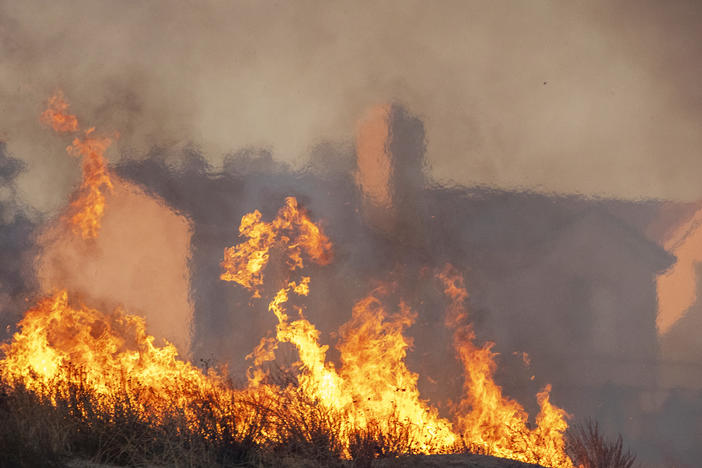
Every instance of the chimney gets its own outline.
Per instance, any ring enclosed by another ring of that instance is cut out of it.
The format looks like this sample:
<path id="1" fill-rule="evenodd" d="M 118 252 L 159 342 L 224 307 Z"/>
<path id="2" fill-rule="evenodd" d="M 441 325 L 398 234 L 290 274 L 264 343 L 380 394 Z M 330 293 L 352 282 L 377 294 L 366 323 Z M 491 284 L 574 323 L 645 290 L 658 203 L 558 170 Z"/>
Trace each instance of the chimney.
<path id="1" fill-rule="evenodd" d="M 365 221 L 371 226 L 387 234 L 405 241 L 415 240 L 419 234 L 419 223 L 422 216 L 418 216 L 420 193 L 424 187 L 425 147 L 423 123 L 396 103 L 373 107 L 361 122 L 358 129 L 356 146 L 357 158 L 356 181 L 362 196 L 362 208 Z"/>

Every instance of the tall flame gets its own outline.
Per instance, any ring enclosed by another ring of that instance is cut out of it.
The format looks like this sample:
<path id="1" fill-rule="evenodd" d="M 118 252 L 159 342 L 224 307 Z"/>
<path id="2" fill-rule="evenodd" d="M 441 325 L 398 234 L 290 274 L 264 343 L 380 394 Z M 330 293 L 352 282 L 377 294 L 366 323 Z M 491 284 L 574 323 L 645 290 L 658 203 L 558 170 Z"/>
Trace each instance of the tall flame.
<path id="1" fill-rule="evenodd" d="M 359 434 L 406 434 L 406 451 L 416 453 L 444 453 L 468 449 L 512 459 L 560 467 L 573 467 L 564 450 L 565 412 L 550 403 L 548 386 L 536 396 L 541 409 L 534 430 L 527 425 L 528 415 L 518 403 L 505 397 L 493 379 L 495 360 L 489 344 L 478 348 L 463 305 L 468 296 L 459 273 L 448 267 L 438 275 L 451 302 L 445 322 L 455 330 L 455 345 L 466 372 L 465 395 L 456 409 L 453 422 L 439 416 L 438 410 L 421 397 L 417 385 L 418 375 L 407 368 L 405 361 L 411 341 L 403 331 L 414 322 L 415 314 L 400 301 L 396 313 L 388 313 L 385 304 L 394 285 L 381 286 L 355 305 L 350 321 L 340 328 L 340 369 L 326 359 L 327 346 L 319 343 L 320 333 L 297 306 L 295 318 L 288 309 L 292 296 L 303 297 L 309 293 L 310 278 L 289 279 L 268 304 L 278 321 L 275 338 L 266 340 L 253 352 L 255 368 L 248 388 L 237 392 L 226 385 L 219 373 L 204 373 L 180 358 L 173 344 L 156 345 L 154 337 L 146 333 L 144 319 L 116 310 L 109 314 L 83 306 L 71 306 L 66 292 L 58 292 L 27 312 L 10 344 L 1 345 L 0 377 L 11 384 L 22 384 L 36 393 L 52 396 L 52 388 L 82 379 L 108 412 L 115 392 L 124 392 L 136 402 L 138 410 L 157 419 L 176 406 L 195 428 L 198 416 L 193 407 L 206 393 L 229 403 L 217 410 L 244 423 L 255 418 L 256 406 L 231 406 L 235 400 L 243 398 L 268 402 L 278 409 L 268 417 L 255 442 L 282 439 L 288 414 L 308 420 L 317 407 L 338 417 L 335 436 L 340 441 L 344 455 L 351 456 L 352 447 Z M 265 258 L 259 252 L 277 247 L 286 252 L 290 274 L 304 269 L 303 253 L 318 264 L 331 257 L 331 244 L 319 227 L 313 223 L 293 198 L 287 200 L 276 222 L 266 223 L 245 216 L 241 224 L 265 231 L 255 243 L 246 241 L 227 252 L 244 269 L 230 274 L 255 293 L 263 281 L 262 268 L 248 268 L 251 258 Z M 278 343 L 289 343 L 298 350 L 297 380 L 283 387 L 267 382 L 259 365 L 273 358 Z M 294 402 L 296 395 L 313 404 L 286 407 L 286 402 Z"/>
<path id="2" fill-rule="evenodd" d="M 456 416 L 457 426 L 464 439 L 469 445 L 492 455 L 549 466 L 573 466 L 571 461 L 565 453 L 565 444 L 563 433 L 567 429 L 566 412 L 550 403 L 549 395 L 551 388 L 549 384 L 536 396 L 541 410 L 536 418 L 537 427 L 531 430 L 528 424 L 528 415 L 519 403 L 504 396 L 501 389 L 494 381 L 495 355 L 491 350 L 493 343 L 488 343 L 482 347 L 475 346 L 475 335 L 471 326 L 466 320 L 465 302 L 468 296 L 462 277 L 450 265 L 438 275 L 444 285 L 445 294 L 452 299 L 446 318 L 446 324 L 454 329 L 454 345 L 465 372 L 464 397 L 459 404 Z"/>
<path id="3" fill-rule="evenodd" d="M 541 409 L 536 418 L 537 428 L 529 429 L 527 414 L 518 403 L 502 395 L 501 389 L 494 381 L 495 362 L 490 343 L 480 348 L 474 344 L 475 336 L 467 318 L 464 303 L 468 297 L 462 278 L 450 266 L 438 275 L 451 302 L 445 324 L 455 330 L 454 342 L 466 374 L 465 395 L 456 412 L 456 431 L 448 420 L 439 417 L 437 410 L 421 399 L 417 386 L 417 375 L 406 368 L 405 357 L 411 341 L 403 335 L 404 329 L 413 323 L 414 315 L 405 304 L 400 304 L 398 314 L 387 315 L 380 298 L 387 292 L 381 287 L 355 305 L 350 321 L 341 328 L 339 348 L 342 366 L 339 371 L 325 359 L 327 347 L 319 344 L 319 331 L 299 312 L 300 318 L 291 322 L 286 307 L 291 292 L 304 297 L 309 291 L 310 277 L 302 277 L 300 282 L 290 281 L 276 293 L 268 307 L 278 320 L 275 340 L 264 339 L 252 355 L 256 366 L 273 358 L 278 342 L 292 343 L 298 351 L 300 360 L 299 389 L 312 400 L 343 415 L 346 421 L 342 432 L 348 434 L 354 429 L 363 431 L 379 425 L 382 431 L 390 432 L 388 425 L 392 420 L 404 424 L 416 444 L 414 450 L 423 453 L 449 452 L 457 449 L 461 441 L 470 448 L 502 457 L 560 467 L 573 467 L 565 451 L 563 433 L 567 427 L 565 412 L 550 403 L 548 386 L 536 396 Z M 270 223 L 262 222 L 258 211 L 244 217 L 239 231 L 249 240 L 226 250 L 222 279 L 238 282 L 258 297 L 270 249 L 279 242 L 294 261 L 290 263 L 290 272 L 304 268 L 301 253 L 306 252 L 314 262 L 327 257 L 331 245 L 320 229 L 310 229 L 314 224 L 290 197 L 276 219 Z M 259 369 L 253 369 L 251 383 L 257 387 L 266 375 Z M 305 226 L 305 235 L 288 232 L 299 224 Z M 298 223 L 281 223 L 281 218 L 305 221 Z"/>
<path id="4" fill-rule="evenodd" d="M 82 182 L 76 196 L 72 202 L 68 219 L 75 232 L 79 234 L 85 239 L 93 239 L 97 237 L 105 207 L 105 191 L 111 191 L 113 187 L 104 154 L 113 141 L 111 137 L 94 137 L 94 126 L 85 131 L 82 138 L 76 137 L 66 149 L 69 154 L 82 158 Z M 68 105 L 61 92 L 57 92 L 54 96 L 49 99 L 48 108 L 41 114 L 41 120 L 58 132 L 77 132 L 79 128 L 77 117 L 68 113 Z"/>
<path id="5" fill-rule="evenodd" d="M 341 371 L 347 392 L 353 396 L 355 404 L 353 417 L 362 428 L 378 423 L 383 433 L 391 433 L 390 422 L 396 421 L 406 425 L 411 438 L 418 443 L 418 451 L 425 453 L 452 451 L 458 446 L 459 439 L 453 431 L 451 423 L 438 415 L 438 411 L 421 398 L 417 387 L 418 375 L 407 368 L 405 361 L 407 350 L 412 344 L 412 340 L 403 335 L 404 330 L 412 324 L 416 316 L 404 303 L 400 303 L 398 313 L 388 315 L 380 300 L 387 291 L 381 287 L 354 306 L 351 320 L 341 328 L 341 343 L 337 346 L 341 354 L 342 367 Z"/>
<path id="6" fill-rule="evenodd" d="M 304 315 L 298 302 L 310 293 L 311 276 L 303 275 L 306 259 L 323 266 L 332 260 L 332 243 L 295 198 L 289 196 L 273 221 L 265 222 L 258 210 L 243 216 L 239 230 L 243 242 L 224 250 L 221 280 L 236 282 L 249 290 L 254 297 L 262 297 L 265 269 L 273 253 L 280 253 L 287 267 L 286 278 L 267 306 L 277 320 L 274 337 L 264 338 L 250 356 L 253 360 L 247 389 L 234 390 L 217 371 L 203 372 L 180 358 L 173 344 L 156 345 L 154 337 L 147 334 L 144 319 L 116 310 L 112 314 L 70 303 L 65 290 L 43 300 L 27 312 L 10 344 L 1 344 L 0 378 L 11 385 L 21 384 L 39 394 L 52 396 L 52 389 L 75 381 L 87 385 L 105 409 L 110 407 L 110 398 L 117 392 L 127 393 L 143 412 L 157 418 L 176 406 L 196 428 L 198 415 L 191 409 L 206 393 L 228 403 L 217 410 L 241 424 L 253 418 L 262 401 L 275 410 L 268 413 L 254 442 L 285 440 L 286 416 L 310 420 L 318 407 L 338 419 L 334 435 L 340 442 L 342 455 L 350 457 L 360 435 L 403 433 L 406 441 L 403 451 L 414 453 L 444 453 L 468 449 L 522 461 L 569 468 L 573 466 L 564 449 L 563 433 L 567 427 L 565 412 L 549 401 L 550 385 L 536 395 L 541 409 L 531 429 L 527 414 L 517 402 L 504 396 L 494 380 L 495 358 L 490 343 L 479 348 L 464 305 L 469 297 L 460 274 L 449 265 L 437 275 L 450 302 L 444 323 L 454 331 L 454 344 L 465 371 L 464 397 L 456 407 L 453 422 L 440 416 L 438 410 L 419 396 L 418 375 L 407 367 L 406 358 L 413 341 L 403 334 L 417 316 L 404 302 L 391 300 L 394 284 L 379 286 L 353 307 L 351 319 L 339 329 L 340 368 L 327 360 L 328 346 L 320 344 L 320 332 Z M 71 224 L 86 238 L 97 237 L 105 201 L 104 192 L 112 187 L 103 153 L 112 140 L 92 137 L 90 128 L 68 148 L 70 153 L 82 156 L 84 177 L 78 196 L 72 204 Z M 298 351 L 295 379 L 284 385 L 272 383 L 262 364 L 273 359 L 280 343 L 290 344 Z M 58 131 L 77 131 L 78 126 L 62 96 L 52 98 L 42 119 Z M 244 408 L 232 403 L 243 398 L 256 402 Z"/>

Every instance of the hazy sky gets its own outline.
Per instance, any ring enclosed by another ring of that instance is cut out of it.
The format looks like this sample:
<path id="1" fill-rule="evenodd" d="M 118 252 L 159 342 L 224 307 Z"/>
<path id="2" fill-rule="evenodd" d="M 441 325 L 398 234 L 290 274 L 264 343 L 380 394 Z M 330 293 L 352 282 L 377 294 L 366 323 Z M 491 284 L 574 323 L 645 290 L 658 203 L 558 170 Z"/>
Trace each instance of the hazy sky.
<path id="1" fill-rule="evenodd" d="M 64 153 L 67 140 L 56 136 L 37 121 L 46 99 L 55 89 L 63 89 L 82 123 L 106 132 L 120 131 L 121 137 L 109 155 L 113 162 L 123 154 L 140 158 L 152 146 L 195 144 L 216 166 L 228 152 L 250 145 L 271 148 L 278 159 L 301 164 L 313 145 L 324 140 L 352 142 L 357 121 L 370 106 L 390 100 L 400 101 L 425 121 L 433 178 L 464 183 L 631 198 L 652 197 L 689 200 L 702 198 L 702 185 L 697 182 L 702 144 L 702 4 L 694 1 L 565 1 L 479 2 L 419 1 L 347 2 L 57 1 L 49 2 L 0 0 L 0 139 L 5 140 L 12 155 L 28 162 L 28 170 L 18 181 L 27 201 L 42 211 L 58 209 L 79 177 L 78 162 Z"/>

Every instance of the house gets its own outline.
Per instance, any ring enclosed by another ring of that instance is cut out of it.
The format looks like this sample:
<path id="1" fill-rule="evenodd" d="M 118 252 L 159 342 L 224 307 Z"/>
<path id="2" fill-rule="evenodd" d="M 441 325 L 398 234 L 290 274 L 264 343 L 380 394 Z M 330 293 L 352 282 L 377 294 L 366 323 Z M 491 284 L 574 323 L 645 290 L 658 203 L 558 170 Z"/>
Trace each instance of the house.
<path id="1" fill-rule="evenodd" d="M 311 269 L 312 287 L 305 315 L 324 333 L 322 340 L 332 345 L 328 356 L 335 358 L 331 333 L 349 318 L 353 303 L 369 292 L 377 280 L 389 279 L 400 285 L 400 292 L 419 317 L 408 332 L 415 340 L 407 362 L 410 368 L 419 372 L 422 395 L 440 403 L 457 397 L 462 385 L 461 371 L 451 348 L 451 332 L 443 326 L 443 311 L 431 273 L 449 262 L 465 275 L 469 294 L 470 317 L 480 340 L 494 342 L 500 363 L 497 377 L 507 394 L 522 401 L 533 415 L 535 393 L 547 383 L 553 383 L 553 400 L 579 418 L 594 416 L 611 432 L 620 431 L 644 451 L 657 436 L 650 429 L 669 388 L 685 376 L 692 388 L 702 388 L 702 372 L 670 378 L 661 360 L 661 349 L 670 354 L 681 333 L 690 341 L 702 314 L 689 314 L 669 327 L 670 345 L 659 341 L 659 280 L 683 261 L 696 266 L 696 259 L 682 259 L 665 241 L 667 235 L 691 216 L 689 207 L 652 200 L 629 201 L 499 190 L 483 187 L 443 187 L 426 178 L 424 124 L 400 106 L 393 104 L 373 108 L 358 126 L 355 149 L 326 143 L 314 149 L 309 167 L 299 172 L 275 161 L 266 150 L 245 149 L 228 157 L 221 172 L 213 171 L 201 155 L 186 151 L 177 170 L 168 159 L 178 155 L 157 152 L 142 161 L 123 161 L 116 169 L 120 175 L 164 199 L 173 209 L 190 219 L 192 230 L 190 269 L 194 316 L 193 357 L 227 361 L 234 375 L 242 375 L 248 364 L 243 358 L 276 323 L 263 301 L 252 300 L 244 290 L 219 280 L 222 249 L 237 243 L 238 222 L 245 213 L 258 209 L 270 220 L 286 196 L 295 195 L 323 225 L 335 247 L 334 267 Z"/>

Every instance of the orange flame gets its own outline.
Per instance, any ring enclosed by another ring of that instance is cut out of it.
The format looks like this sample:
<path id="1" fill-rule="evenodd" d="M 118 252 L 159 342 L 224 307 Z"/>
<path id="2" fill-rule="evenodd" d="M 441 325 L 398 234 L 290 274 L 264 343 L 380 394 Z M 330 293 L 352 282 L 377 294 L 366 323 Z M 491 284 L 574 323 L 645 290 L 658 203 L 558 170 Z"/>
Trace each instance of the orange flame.
<path id="1" fill-rule="evenodd" d="M 303 316 L 291 321 L 286 308 L 291 293 L 301 296 L 308 295 L 310 278 L 304 276 L 299 282 L 291 281 L 276 293 L 268 308 L 278 319 L 275 341 L 264 339 L 251 356 L 256 366 L 273 359 L 277 343 L 287 342 L 295 346 L 299 355 L 298 388 L 310 399 L 345 416 L 341 437 L 349 447 L 349 434 L 355 429 L 366 430 L 372 425 L 386 431 L 391 419 L 407 425 L 411 438 L 417 441 L 416 450 L 425 453 L 450 450 L 458 442 L 449 422 L 438 417 L 438 412 L 419 398 L 416 375 L 407 369 L 404 362 L 409 341 L 402 334 L 402 330 L 413 322 L 413 316 L 407 307 L 402 306 L 399 314 L 388 319 L 375 295 L 365 298 L 354 307 L 352 320 L 341 329 L 343 340 L 339 347 L 343 366 L 340 372 L 325 358 L 328 346 L 319 344 L 320 332 Z M 248 240 L 225 251 L 223 279 L 237 282 L 258 295 L 263 281 L 263 269 L 268 261 L 270 249 L 279 242 L 287 255 L 290 272 L 304 268 L 302 253 L 306 254 L 316 263 L 328 263 L 331 253 L 331 242 L 298 206 L 295 198 L 288 198 L 285 205 L 271 223 L 262 222 L 259 211 L 245 215 L 239 230 Z M 254 386 L 260 385 L 265 375 L 260 368 L 250 369 L 250 383 Z"/>
<path id="2" fill-rule="evenodd" d="M 275 219 L 269 223 L 261 221 L 261 213 L 257 210 L 244 216 L 239 227 L 240 237 L 249 238 L 237 246 L 225 249 L 224 254 L 222 280 L 236 282 L 253 291 L 255 297 L 260 297 L 259 287 L 263 284 L 262 271 L 268 262 L 271 248 L 281 244 L 285 249 L 290 270 L 300 269 L 303 265 L 301 256 L 304 252 L 315 262 L 324 265 L 331 261 L 331 242 L 309 218 L 304 210 L 299 208 L 295 198 L 289 196 Z"/>
<path id="3" fill-rule="evenodd" d="M 537 428 L 529 429 L 527 414 L 517 402 L 503 396 L 501 389 L 494 381 L 495 362 L 490 343 L 480 349 L 474 345 L 475 336 L 467 318 L 464 303 L 468 297 L 462 278 L 450 266 L 439 274 L 450 302 L 445 324 L 455 329 L 455 344 L 466 373 L 465 396 L 459 405 L 456 417 L 457 433 L 449 421 L 440 417 L 437 410 L 421 399 L 417 386 L 417 375 L 405 366 L 406 351 L 412 342 L 402 334 L 415 318 L 410 309 L 401 303 L 399 313 L 388 316 L 379 297 L 386 293 L 383 287 L 356 304 L 350 321 L 341 328 L 339 348 L 342 366 L 338 372 L 333 364 L 326 361 L 327 346 L 319 345 L 319 331 L 299 313 L 300 319 L 291 321 L 286 308 L 290 292 L 304 297 L 309 291 L 309 277 L 303 277 L 300 282 L 290 281 L 274 297 L 268 307 L 278 320 L 275 340 L 264 339 L 252 354 L 255 367 L 273 358 L 278 342 L 293 343 L 299 354 L 298 388 L 311 400 L 344 416 L 341 438 L 349 446 L 348 435 L 355 429 L 366 430 L 376 426 L 387 434 L 391 420 L 405 425 L 415 445 L 413 450 L 423 453 L 438 453 L 456 450 L 461 440 L 470 448 L 501 457 L 559 467 L 573 467 L 566 453 L 563 433 L 567 427 L 565 411 L 549 403 L 550 385 L 536 396 L 541 409 L 536 418 Z M 277 242 L 296 260 L 290 264 L 290 271 L 304 268 L 301 253 L 306 252 L 315 262 L 326 257 L 331 245 L 320 229 L 310 229 L 311 222 L 305 213 L 298 212 L 296 202 L 290 197 L 276 219 L 270 223 L 262 222 L 260 213 L 255 212 L 243 218 L 240 232 L 250 240 L 226 250 L 222 279 L 238 282 L 258 296 L 270 250 Z M 287 230 L 296 227 L 297 223 L 281 223 L 280 219 L 303 219 L 307 235 L 288 232 L 283 236 L 280 231 L 282 225 Z M 250 375 L 253 387 L 260 385 L 266 374 L 255 368 Z M 299 237 L 305 237 L 306 243 L 300 243 Z M 303 248 L 304 244 L 319 248 Z"/>
<path id="4" fill-rule="evenodd" d="M 453 451 L 458 444 L 459 439 L 453 431 L 451 423 L 438 415 L 438 411 L 421 398 L 417 387 L 418 375 L 407 368 L 405 361 L 407 350 L 412 344 L 412 340 L 403 335 L 404 330 L 412 324 L 416 316 L 404 303 L 400 304 L 398 313 L 389 316 L 378 299 L 385 291 L 380 287 L 373 294 L 357 303 L 353 309 L 352 319 L 340 329 L 342 342 L 337 346 L 341 354 L 342 367 L 341 371 L 346 391 L 354 399 L 353 418 L 356 424 L 364 428 L 376 423 L 384 433 L 391 433 L 390 422 L 397 421 L 407 426 L 410 437 L 418 443 L 417 450 L 423 453 L 431 453 Z"/>
<path id="5" fill-rule="evenodd" d="M 109 314 L 83 306 L 71 307 L 65 290 L 39 302 L 37 306 L 29 310 L 19 324 L 20 332 L 14 334 L 12 343 L 0 345 L 4 357 L 0 362 L 0 377 L 11 383 L 22 383 L 26 388 L 45 395 L 52 384 L 74 380 L 68 369 L 80 369 L 89 388 L 100 396 L 107 397 L 117 389 L 123 389 L 130 396 L 140 396 L 134 400 L 153 411 L 166 408 L 171 404 L 184 405 L 188 400 L 187 394 L 173 389 L 186 387 L 206 391 L 221 388 L 222 380 L 212 371 L 208 376 L 188 363 L 179 359 L 177 349 L 171 344 L 156 346 L 154 337 L 146 333 L 144 320 L 140 317 L 126 314 L 119 309 Z"/>
<path id="6" fill-rule="evenodd" d="M 536 418 L 537 427 L 531 430 L 528 425 L 528 415 L 519 403 L 504 396 L 501 389 L 494 381 L 495 363 L 494 354 L 491 350 L 493 343 L 488 343 L 481 348 L 474 345 L 475 335 L 470 324 L 464 323 L 467 316 L 464 305 L 468 297 L 462 278 L 452 267 L 448 266 L 438 275 L 445 287 L 445 294 L 452 299 L 446 319 L 447 325 L 455 329 L 454 344 L 465 371 L 464 397 L 459 404 L 456 416 L 458 428 L 467 444 L 489 454 L 531 463 L 537 463 L 548 466 L 573 467 L 572 462 L 566 454 L 563 434 L 567 428 L 567 412 L 551 404 L 549 399 L 550 385 L 537 395 L 540 411 Z"/>
<path id="7" fill-rule="evenodd" d="M 68 153 L 78 156 L 82 156 L 83 160 L 82 164 L 83 178 L 77 197 L 71 202 L 71 209 L 73 213 L 70 217 L 70 222 L 76 231 L 80 233 L 84 239 L 96 238 L 98 234 L 105 207 L 105 190 L 111 191 L 113 187 L 103 154 L 112 141 L 110 138 L 91 137 L 92 128 L 85 132 L 85 139 L 76 138 L 71 146 L 67 148 Z"/>
<path id="8" fill-rule="evenodd" d="M 112 138 L 92 136 L 95 128 L 90 128 L 84 132 L 84 138 L 75 138 L 71 145 L 66 148 L 69 154 L 82 157 L 82 182 L 75 198 L 72 202 L 68 219 L 75 232 L 79 234 L 85 239 L 93 239 L 97 237 L 105 207 L 105 191 L 111 191 L 113 187 L 104 154 L 112 142 Z M 75 116 L 67 113 L 68 105 L 60 91 L 50 98 L 48 108 L 41 114 L 41 120 L 52 127 L 56 132 L 78 132 L 78 122 Z"/>
<path id="9" fill-rule="evenodd" d="M 197 415 L 187 405 L 210 393 L 231 402 L 240 397 L 282 402 L 296 394 L 340 417 L 337 435 L 346 456 L 350 456 L 354 434 L 401 430 L 407 435 L 408 451 L 418 453 L 446 453 L 466 448 L 497 456 L 555 467 L 573 467 L 564 450 L 563 433 L 567 427 L 565 412 L 549 402 L 550 385 L 536 396 L 541 409 L 533 429 L 528 426 L 528 415 L 518 403 L 504 396 L 494 380 L 495 362 L 490 344 L 477 348 L 464 304 L 468 297 L 462 277 L 449 266 L 438 275 L 450 300 L 445 323 L 454 329 L 455 347 L 466 372 L 465 395 L 457 407 L 453 422 L 439 416 L 437 409 L 421 398 L 417 385 L 418 375 L 407 368 L 405 360 L 412 341 L 403 334 L 416 315 L 401 301 L 397 313 L 389 314 L 383 304 L 393 286 L 379 287 L 353 307 L 351 320 L 340 329 L 340 370 L 326 359 L 327 346 L 319 343 L 320 333 L 296 307 L 298 318 L 292 318 L 287 306 L 292 295 L 303 297 L 309 293 L 310 277 L 287 281 L 268 305 L 277 320 L 275 339 L 265 339 L 252 354 L 258 373 L 253 371 L 249 389 L 233 391 L 216 372 L 204 373 L 180 358 L 173 344 L 156 345 L 154 337 L 146 333 L 144 319 L 116 310 L 110 315 L 84 306 L 70 306 L 66 292 L 59 292 L 27 312 L 10 344 L 1 344 L 0 377 L 9 383 L 20 383 L 40 394 L 52 395 L 50 386 L 77 380 L 70 370 L 77 367 L 91 390 L 105 397 L 100 403 L 108 409 L 114 391 L 126 392 L 134 398 L 139 410 L 157 419 L 175 405 L 195 425 Z M 272 247 L 285 251 L 290 274 L 304 268 L 303 254 L 319 264 L 329 261 L 332 245 L 319 227 L 314 224 L 293 198 L 289 198 L 273 222 L 263 223 L 258 212 L 244 216 L 240 230 L 248 240 L 225 251 L 230 262 L 223 262 L 227 279 L 239 282 L 256 294 L 263 282 L 263 271 Z M 297 382 L 284 388 L 265 382 L 259 365 L 273 358 L 278 343 L 291 343 L 299 354 Z M 286 413 L 271 416 L 256 442 L 279 439 Z M 220 409 L 244 422 L 252 419 L 252 408 L 226 406 Z M 304 419 L 314 406 L 302 406 L 298 410 Z"/>
<path id="10" fill-rule="evenodd" d="M 176 348 L 169 342 L 160 347 L 146 331 L 144 319 L 116 310 L 110 314 L 83 306 L 71 305 L 65 290 L 43 300 L 27 312 L 10 344 L 1 344 L 0 378 L 11 384 L 22 384 L 38 394 L 51 395 L 50 386 L 77 380 L 71 369 L 79 369 L 83 380 L 107 408 L 115 391 L 127 392 L 143 411 L 157 418 L 173 406 L 183 408 L 185 416 L 194 422 L 197 415 L 188 411 L 187 406 L 206 392 L 224 397 L 282 400 L 295 393 L 341 417 L 336 433 L 346 456 L 350 456 L 353 434 L 377 431 L 387 435 L 399 426 L 407 436 L 410 453 L 445 453 L 467 448 L 502 457 L 556 467 L 573 467 L 564 450 L 563 433 L 567 427 L 565 411 L 549 403 L 550 385 L 536 396 L 541 409 L 534 430 L 528 426 L 528 415 L 518 403 L 504 396 L 493 378 L 496 365 L 490 343 L 479 348 L 464 305 L 468 295 L 461 276 L 449 266 L 438 275 L 450 300 L 445 323 L 454 330 L 454 344 L 465 371 L 465 394 L 456 409 L 453 422 L 439 416 L 439 412 L 419 395 L 417 374 L 408 369 L 405 360 L 413 341 L 403 335 L 416 316 L 401 300 L 396 313 L 388 313 L 385 303 L 393 285 L 378 288 L 354 305 L 351 320 L 340 328 L 340 369 L 326 359 L 328 346 L 320 344 L 320 332 L 303 314 L 302 308 L 288 304 L 309 294 L 311 277 L 302 275 L 306 258 L 323 266 L 332 260 L 332 242 L 293 197 L 289 197 L 272 222 L 264 222 L 258 210 L 243 216 L 239 230 L 242 243 L 224 250 L 222 280 L 236 282 L 248 289 L 254 297 L 260 297 L 264 281 L 263 274 L 273 252 L 281 252 L 287 267 L 287 278 L 267 306 L 277 319 L 275 337 L 263 339 L 250 356 L 253 360 L 247 389 L 235 392 L 216 371 L 203 372 L 179 358 Z M 93 137 L 92 127 L 68 147 L 68 153 L 83 157 L 83 181 L 71 208 L 70 224 L 86 239 L 97 237 L 105 204 L 105 191 L 113 188 L 104 155 L 112 139 Z M 296 383 L 283 388 L 267 382 L 262 364 L 273 359 L 279 343 L 293 344 L 298 353 Z M 53 97 L 41 118 L 59 132 L 78 131 L 78 122 L 60 93 Z M 260 433 L 261 442 L 279 438 L 281 416 L 272 415 Z M 239 411 L 238 420 L 246 421 L 254 410 L 228 407 L 227 412 Z M 312 407 L 302 407 L 303 418 Z"/>
<path id="11" fill-rule="evenodd" d="M 58 91 L 55 95 L 50 98 L 48 102 L 48 108 L 41 114 L 40 118 L 42 122 L 52 127 L 57 132 L 74 132 L 78 131 L 78 122 L 75 116 L 67 113 L 68 108 L 69 106 L 64 97 L 62 92 Z"/>

